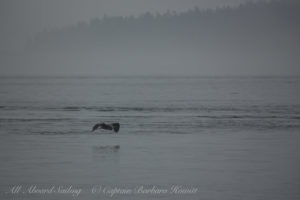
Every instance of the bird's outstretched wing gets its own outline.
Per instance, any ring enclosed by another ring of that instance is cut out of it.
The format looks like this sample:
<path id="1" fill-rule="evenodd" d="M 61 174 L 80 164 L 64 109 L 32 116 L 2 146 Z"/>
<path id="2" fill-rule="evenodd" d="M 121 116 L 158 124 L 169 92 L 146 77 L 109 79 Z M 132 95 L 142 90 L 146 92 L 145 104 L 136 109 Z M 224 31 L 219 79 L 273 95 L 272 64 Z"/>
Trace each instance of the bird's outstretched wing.
<path id="1" fill-rule="evenodd" d="M 94 131 L 100 127 L 101 125 L 102 124 L 98 123 L 94 125 L 92 129 L 92 131 Z"/>

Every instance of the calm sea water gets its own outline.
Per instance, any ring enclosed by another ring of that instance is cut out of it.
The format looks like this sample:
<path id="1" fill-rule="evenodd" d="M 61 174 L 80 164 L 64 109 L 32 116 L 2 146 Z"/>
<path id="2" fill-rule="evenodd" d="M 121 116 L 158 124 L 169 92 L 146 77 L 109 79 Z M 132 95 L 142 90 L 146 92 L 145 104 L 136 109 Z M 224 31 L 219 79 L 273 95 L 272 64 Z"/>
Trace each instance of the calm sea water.
<path id="1" fill-rule="evenodd" d="M 69 194 L 29 194 L 27 188 L 33 185 L 42 188 L 53 186 L 77 187 L 83 189 L 77 199 L 98 199 L 104 197 L 118 199 L 247 199 L 299 199 L 300 173 L 300 139 L 299 135 L 300 125 L 300 77 L 109 77 L 51 77 L 13 78 L 1 77 L 0 82 L 0 190 L 2 198 L 38 199 L 42 198 L 55 199 L 59 197 L 66 199 L 75 197 Z M 95 185 L 105 187 L 133 188 L 141 186 L 168 189 L 175 185 L 181 185 L 198 188 L 195 194 L 127 194 L 117 194 L 111 197 L 102 190 L 94 195 L 91 190 Z M 91 132 L 92 125 L 99 122 L 120 122 L 121 128 L 118 134 L 100 130 L 95 133 Z M 21 185 L 23 194 L 11 194 L 11 188 L 15 185 Z"/>

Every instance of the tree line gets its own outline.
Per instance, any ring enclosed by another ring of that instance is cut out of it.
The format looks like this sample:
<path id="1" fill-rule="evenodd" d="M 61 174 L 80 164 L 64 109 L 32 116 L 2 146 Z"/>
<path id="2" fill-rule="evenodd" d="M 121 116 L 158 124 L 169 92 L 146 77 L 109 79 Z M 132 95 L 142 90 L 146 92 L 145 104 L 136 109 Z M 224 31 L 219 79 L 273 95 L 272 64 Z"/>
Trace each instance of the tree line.
<path id="1" fill-rule="evenodd" d="M 164 46 L 175 47 L 188 46 L 192 48 L 201 48 L 210 44 L 222 45 L 244 43 L 242 44 L 249 45 L 266 43 L 268 45 L 274 41 L 283 40 L 284 45 L 290 36 L 292 37 L 300 33 L 299 21 L 300 17 L 300 4 L 297 0 L 285 1 L 266 1 L 250 2 L 242 4 L 236 7 L 224 7 L 213 9 L 202 10 L 197 7 L 184 12 L 168 11 L 164 13 L 153 13 L 147 12 L 138 16 L 106 16 L 92 19 L 88 22 L 80 22 L 75 25 L 58 29 L 54 29 L 38 33 L 27 47 L 32 50 L 73 50 L 77 48 L 86 49 L 94 49 L 103 50 L 107 48 L 134 48 L 138 47 L 153 48 L 158 48 Z"/>

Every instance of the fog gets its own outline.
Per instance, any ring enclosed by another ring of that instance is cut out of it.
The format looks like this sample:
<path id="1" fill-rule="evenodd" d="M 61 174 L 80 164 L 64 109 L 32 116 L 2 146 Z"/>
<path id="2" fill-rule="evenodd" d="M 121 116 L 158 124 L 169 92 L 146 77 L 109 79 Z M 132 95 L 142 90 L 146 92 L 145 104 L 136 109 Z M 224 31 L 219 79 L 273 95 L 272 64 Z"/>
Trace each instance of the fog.
<path id="1" fill-rule="evenodd" d="M 133 0 L 121 1 L 74 1 L 31 1 L 1 1 L 1 12 L 1 66 L 0 71 L 1 75 L 89 76 L 132 75 L 186 75 L 209 76 L 254 75 L 300 75 L 300 30 L 299 26 L 300 12 L 300 4 L 296 1 L 201 1 L 137 1 Z"/>

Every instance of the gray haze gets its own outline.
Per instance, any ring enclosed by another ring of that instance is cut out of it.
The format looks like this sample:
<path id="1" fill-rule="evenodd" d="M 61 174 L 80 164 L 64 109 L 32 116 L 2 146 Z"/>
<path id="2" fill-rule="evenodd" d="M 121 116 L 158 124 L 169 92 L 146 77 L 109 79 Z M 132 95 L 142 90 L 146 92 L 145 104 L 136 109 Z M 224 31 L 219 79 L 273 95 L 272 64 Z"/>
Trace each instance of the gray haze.
<path id="1" fill-rule="evenodd" d="M 25 0 L 27 1 L 19 0 L 0 0 L 1 18 L 1 29 L 10 29 L 11 33 L 17 30 L 22 30 L 26 32 L 32 32 L 41 31 L 44 29 L 56 27 L 60 27 L 75 23 L 79 21 L 88 21 L 92 18 L 99 17 L 103 17 L 103 15 L 121 16 L 136 15 L 143 13 L 147 11 L 154 12 L 164 12 L 167 10 L 183 11 L 197 6 L 204 9 L 209 8 L 214 8 L 218 6 L 233 5 L 237 5 L 248 0 L 184 0 L 186 1 L 178 0 L 83 0 Z"/>
<path id="2" fill-rule="evenodd" d="M 274 18 L 279 6 L 275 6 L 274 13 L 269 14 L 264 11 L 251 9 L 251 5 L 246 8 L 235 11 L 226 11 L 226 19 L 222 20 L 222 10 L 216 15 L 209 13 L 207 18 L 193 18 L 187 14 L 180 18 L 175 16 L 197 6 L 201 11 L 210 8 L 229 6 L 238 7 L 240 3 L 250 2 L 246 0 L 152 0 L 119 0 L 88 0 L 84 1 L 78 0 L 29 0 L 25 1 L 17 0 L 1 0 L 0 5 L 1 12 L 0 23 L 1 29 L 0 48 L 1 66 L 0 71 L 1 75 L 292 75 L 299 74 L 299 28 L 295 27 L 295 16 L 289 15 L 290 9 L 280 10 L 281 16 Z M 171 12 L 176 11 L 172 18 L 163 23 L 164 18 L 156 19 L 154 23 L 145 21 L 131 22 L 124 27 L 127 22 L 114 22 L 114 20 L 106 20 L 118 29 L 116 31 L 94 19 L 101 19 L 104 15 L 111 16 L 139 16 L 148 11 L 154 14 L 158 12 L 164 14 L 169 10 Z M 126 31 L 132 24 L 144 24 L 144 27 L 135 27 L 128 32 Z M 247 27 L 248 22 L 251 28 L 244 33 L 240 25 Z M 275 22 L 276 26 L 268 28 L 269 22 Z M 203 19 L 201 25 L 197 23 Z M 262 19 L 267 21 L 259 23 Z M 245 15 L 245 11 L 251 12 Z"/>

